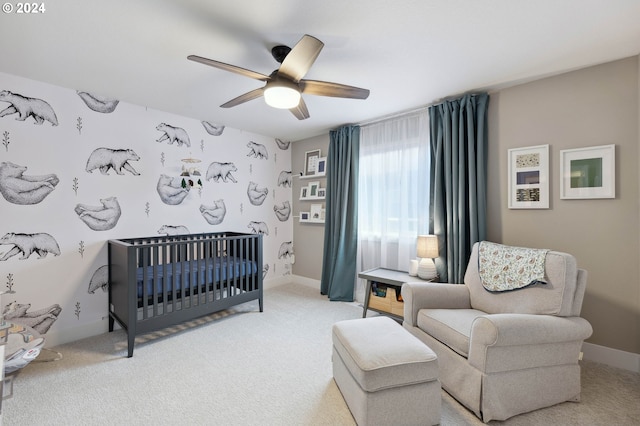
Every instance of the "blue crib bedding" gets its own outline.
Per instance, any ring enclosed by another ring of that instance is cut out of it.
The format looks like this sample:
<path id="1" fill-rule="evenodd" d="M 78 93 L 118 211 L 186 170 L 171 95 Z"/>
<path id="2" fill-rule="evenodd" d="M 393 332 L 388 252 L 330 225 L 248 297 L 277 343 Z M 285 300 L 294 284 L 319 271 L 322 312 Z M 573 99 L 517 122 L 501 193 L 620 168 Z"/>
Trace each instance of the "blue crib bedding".
<path id="1" fill-rule="evenodd" d="M 231 281 L 249 275 L 257 273 L 258 269 L 256 262 L 249 259 L 241 259 L 231 256 L 178 262 L 156 266 L 155 271 L 153 266 L 137 267 L 137 293 L 139 298 L 143 297 L 143 288 L 146 277 L 147 296 L 153 295 L 154 279 L 157 275 L 156 294 L 162 294 L 166 283 L 166 291 L 172 293 L 175 285 L 176 292 L 182 290 L 183 282 L 186 289 L 218 282 Z"/>

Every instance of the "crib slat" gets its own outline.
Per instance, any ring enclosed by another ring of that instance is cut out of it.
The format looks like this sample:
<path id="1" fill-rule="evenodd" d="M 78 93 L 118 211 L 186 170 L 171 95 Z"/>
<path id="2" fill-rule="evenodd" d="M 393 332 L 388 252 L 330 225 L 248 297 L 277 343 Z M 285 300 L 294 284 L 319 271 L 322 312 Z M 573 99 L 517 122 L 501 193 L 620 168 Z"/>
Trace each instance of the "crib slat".
<path id="1" fill-rule="evenodd" d="M 142 278 L 142 294 L 143 298 L 142 302 L 143 314 L 143 319 L 147 319 L 148 315 L 148 290 L 149 276 L 148 272 L 149 258 L 149 248 L 144 246 L 138 248 L 138 255 L 142 264 L 143 277 Z"/>
<path id="2" fill-rule="evenodd" d="M 152 246 L 153 260 L 152 259 L 153 266 L 153 276 L 152 280 L 153 284 L 152 291 L 152 299 L 153 315 L 155 318 L 158 314 L 158 303 L 159 305 L 157 290 L 157 285 L 159 281 L 159 274 L 158 270 L 159 266 L 159 253 L 160 247 L 156 245 Z"/>
<path id="3" fill-rule="evenodd" d="M 175 305 L 177 297 L 176 291 L 177 283 L 177 275 L 178 249 L 177 244 L 170 244 L 171 249 L 172 259 L 171 263 L 172 273 L 171 278 L 172 276 L 171 283 L 172 290 L 171 307 L 172 307 L 171 311 L 175 313 Z M 167 314 L 167 310 L 163 309 L 163 314 Z M 169 305 L 165 302 L 165 308 Z"/>
<path id="4" fill-rule="evenodd" d="M 189 265 L 190 272 L 189 279 L 189 306 L 191 307 L 195 306 L 194 294 L 195 294 L 198 288 L 199 275 L 198 262 L 195 256 L 195 242 L 191 240 L 188 244 L 190 254 Z"/>

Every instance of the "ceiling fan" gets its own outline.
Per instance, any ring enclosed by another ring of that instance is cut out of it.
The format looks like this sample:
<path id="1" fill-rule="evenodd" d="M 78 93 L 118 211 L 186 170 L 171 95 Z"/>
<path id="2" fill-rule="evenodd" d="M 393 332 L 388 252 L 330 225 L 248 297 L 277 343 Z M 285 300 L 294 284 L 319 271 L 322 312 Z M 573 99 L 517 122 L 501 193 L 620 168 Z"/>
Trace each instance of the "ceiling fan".
<path id="1" fill-rule="evenodd" d="M 273 58 L 281 64 L 278 69 L 267 75 L 236 66 L 194 55 L 189 55 L 187 59 L 262 81 L 266 82 L 265 86 L 245 93 L 221 105 L 224 108 L 230 108 L 251 100 L 264 96 L 266 103 L 277 108 L 289 109 L 299 120 L 307 119 L 310 115 L 301 94 L 357 99 L 366 99 L 369 95 L 369 90 L 337 83 L 314 80 L 307 80 L 303 78 L 317 58 L 324 45 L 319 39 L 305 34 L 293 48 L 280 45 L 273 47 L 271 51 Z"/>

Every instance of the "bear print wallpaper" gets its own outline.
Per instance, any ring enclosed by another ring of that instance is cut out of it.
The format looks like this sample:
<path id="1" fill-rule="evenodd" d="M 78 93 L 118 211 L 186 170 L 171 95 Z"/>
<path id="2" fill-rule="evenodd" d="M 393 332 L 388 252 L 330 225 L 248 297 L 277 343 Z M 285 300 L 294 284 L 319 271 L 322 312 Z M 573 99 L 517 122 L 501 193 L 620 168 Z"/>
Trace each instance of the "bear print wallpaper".
<path id="1" fill-rule="evenodd" d="M 58 87 L 0 72 L 0 292 L 4 318 L 32 328 L 47 339 L 47 347 L 106 332 L 108 320 L 108 295 L 107 240 L 113 239 L 162 235 L 230 231 L 264 234 L 264 257 L 263 272 L 265 283 L 283 281 L 291 272 L 293 226 L 291 215 L 291 160 L 289 142 L 130 104 L 98 94 Z"/>

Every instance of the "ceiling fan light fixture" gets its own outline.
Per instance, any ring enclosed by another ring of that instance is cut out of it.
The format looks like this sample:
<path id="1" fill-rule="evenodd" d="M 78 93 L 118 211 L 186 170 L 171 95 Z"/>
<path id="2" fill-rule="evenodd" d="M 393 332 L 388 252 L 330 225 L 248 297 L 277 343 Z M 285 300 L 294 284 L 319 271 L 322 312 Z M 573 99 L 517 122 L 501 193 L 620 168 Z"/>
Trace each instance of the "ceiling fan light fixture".
<path id="1" fill-rule="evenodd" d="M 281 80 L 279 81 L 271 81 L 267 83 L 263 93 L 265 101 L 271 107 L 283 109 L 289 109 L 297 107 L 300 101 L 301 95 L 296 84 Z"/>

